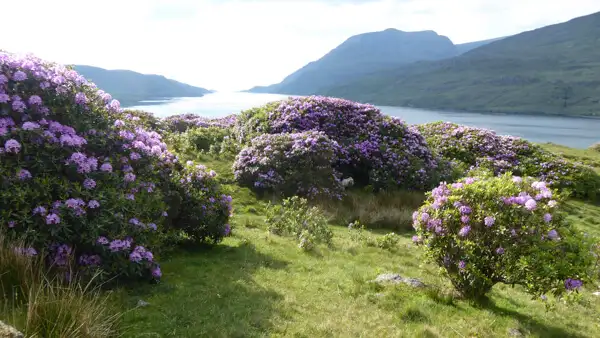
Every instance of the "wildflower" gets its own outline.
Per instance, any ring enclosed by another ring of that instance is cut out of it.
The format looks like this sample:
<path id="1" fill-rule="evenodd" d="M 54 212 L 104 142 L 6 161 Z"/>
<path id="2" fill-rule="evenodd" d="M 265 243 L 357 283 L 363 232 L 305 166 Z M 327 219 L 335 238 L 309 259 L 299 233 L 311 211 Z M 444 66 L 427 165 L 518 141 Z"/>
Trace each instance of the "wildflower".
<path id="1" fill-rule="evenodd" d="M 421 219 L 423 222 L 427 222 L 428 221 L 430 216 L 429 215 L 428 213 L 424 212 L 421 215 Z"/>
<path id="2" fill-rule="evenodd" d="M 525 204 L 526 209 L 530 211 L 532 211 L 536 209 L 537 208 L 537 204 L 535 200 L 533 199 L 529 199 Z"/>
<path id="3" fill-rule="evenodd" d="M 96 183 L 93 179 L 89 179 L 89 178 L 84 180 L 83 185 L 86 189 L 90 190 L 95 188 L 96 187 Z"/>
<path id="4" fill-rule="evenodd" d="M 26 169 L 22 169 L 18 172 L 18 176 L 19 180 L 23 181 L 26 180 L 31 179 L 32 177 L 31 173 L 27 170 Z"/>
<path id="5" fill-rule="evenodd" d="M 40 96 L 36 95 L 33 95 L 29 97 L 28 102 L 31 105 L 40 105 L 42 104 L 42 100 Z"/>
<path id="6" fill-rule="evenodd" d="M 46 224 L 50 225 L 53 224 L 59 224 L 61 220 L 59 216 L 56 214 L 53 213 L 46 216 Z"/>
<path id="7" fill-rule="evenodd" d="M 16 71 L 13 75 L 12 77 L 14 81 L 19 81 L 17 82 L 23 81 L 27 79 L 27 74 L 22 71 Z"/>
<path id="8" fill-rule="evenodd" d="M 573 290 L 578 289 L 582 287 L 583 283 L 582 281 L 577 279 L 573 279 L 569 278 L 564 283 L 566 289 L 569 290 Z"/>
<path id="9" fill-rule="evenodd" d="M 97 201 L 95 200 L 91 200 L 88 202 L 88 206 L 90 209 L 94 209 L 99 207 L 100 205 L 101 204 Z"/>
<path id="10" fill-rule="evenodd" d="M 100 166 L 100 170 L 104 172 L 112 172 L 113 169 L 110 163 L 105 163 Z"/>
<path id="11" fill-rule="evenodd" d="M 468 225 L 461 228 L 458 234 L 461 237 L 466 237 L 470 232 L 472 227 L 468 226 Z"/>
<path id="12" fill-rule="evenodd" d="M 491 216 L 486 216 L 484 220 L 484 224 L 488 227 L 489 227 L 493 226 L 495 222 L 495 218 Z"/>
<path id="13" fill-rule="evenodd" d="M 4 147 L 6 152 L 9 153 L 15 153 L 15 154 L 19 152 L 21 148 L 21 144 L 17 141 L 13 139 L 10 139 L 6 141 Z"/>
<path id="14" fill-rule="evenodd" d="M 466 215 L 462 215 L 464 216 L 461 216 L 461 222 L 466 224 L 467 223 L 470 221 L 470 217 Z"/>
<path id="15" fill-rule="evenodd" d="M 39 124 L 34 122 L 28 122 L 30 121 L 23 123 L 22 128 L 24 130 L 30 131 L 31 130 L 35 130 L 40 128 L 40 126 Z"/>
<path id="16" fill-rule="evenodd" d="M 551 240 L 555 240 L 559 238 L 558 232 L 555 230 L 553 229 L 549 231 L 547 235 Z"/>
<path id="17" fill-rule="evenodd" d="M 552 218 L 552 215 L 550 213 L 546 213 L 543 217 L 544 221 L 547 223 L 551 222 Z"/>
<path id="18" fill-rule="evenodd" d="M 500 255 L 504 254 L 505 251 L 504 248 L 500 247 L 496 249 L 496 253 Z"/>
<path id="19" fill-rule="evenodd" d="M 460 260 L 458 265 L 459 269 L 464 270 L 466 267 L 466 262 L 462 260 Z"/>
<path id="20" fill-rule="evenodd" d="M 98 238 L 96 242 L 99 244 L 104 245 L 105 245 L 109 243 L 108 239 L 106 237 L 102 236 L 98 237 Z"/>
<path id="21" fill-rule="evenodd" d="M 136 177 L 135 174 L 131 173 L 126 173 L 128 174 L 125 174 L 124 178 L 125 182 L 131 182 L 135 181 Z"/>

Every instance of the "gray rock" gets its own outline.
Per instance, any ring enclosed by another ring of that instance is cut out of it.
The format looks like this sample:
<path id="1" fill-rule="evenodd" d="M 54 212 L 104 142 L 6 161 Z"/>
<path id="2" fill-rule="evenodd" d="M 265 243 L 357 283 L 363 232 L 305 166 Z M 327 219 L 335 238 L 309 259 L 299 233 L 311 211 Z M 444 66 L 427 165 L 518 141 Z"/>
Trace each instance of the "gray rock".
<path id="1" fill-rule="evenodd" d="M 147 302 L 142 300 L 139 300 L 137 304 L 138 307 L 144 307 L 149 305 L 151 304 Z"/>
<path id="2" fill-rule="evenodd" d="M 523 335 L 519 329 L 516 328 L 512 328 L 508 330 L 508 335 L 512 337 L 523 337 Z"/>
<path id="3" fill-rule="evenodd" d="M 379 283 L 392 283 L 397 284 L 403 282 L 403 277 L 398 274 L 386 273 L 382 274 L 380 274 L 374 281 L 374 282 Z"/>
<path id="4" fill-rule="evenodd" d="M 0 321 L 0 337 L 3 338 L 22 338 L 25 336 L 24 335 L 13 327 L 7 324 L 2 321 Z"/>
<path id="5" fill-rule="evenodd" d="M 421 280 L 414 278 L 404 278 L 403 281 L 404 283 L 413 287 L 418 288 L 424 287 L 426 286 Z"/>
<path id="6" fill-rule="evenodd" d="M 418 279 L 414 278 L 407 278 L 403 277 L 398 274 L 388 273 L 378 275 L 374 282 L 379 283 L 390 283 L 395 284 L 404 283 L 410 286 L 417 288 L 423 287 L 427 286 L 423 282 Z"/>

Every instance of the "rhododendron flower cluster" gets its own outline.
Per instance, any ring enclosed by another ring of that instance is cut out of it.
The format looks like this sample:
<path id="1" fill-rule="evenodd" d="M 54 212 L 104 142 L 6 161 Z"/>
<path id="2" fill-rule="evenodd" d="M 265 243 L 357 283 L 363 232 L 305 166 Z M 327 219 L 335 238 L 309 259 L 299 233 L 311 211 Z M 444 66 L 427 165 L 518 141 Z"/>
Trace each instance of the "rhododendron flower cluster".
<path id="1" fill-rule="evenodd" d="M 339 145 L 336 155 L 334 167 L 344 178 L 351 177 L 357 185 L 371 185 L 376 189 L 387 189 L 398 187 L 413 189 L 422 189 L 430 185 L 438 165 L 431 153 L 424 139 L 416 129 L 408 126 L 400 120 L 383 115 L 376 107 L 341 99 L 314 96 L 303 98 L 292 98 L 278 102 L 270 103 L 262 107 L 251 109 L 242 113 L 235 128 L 236 135 L 239 141 L 247 143 L 255 136 L 265 133 L 273 134 L 312 131 L 321 131 Z"/>
<path id="2" fill-rule="evenodd" d="M 339 175 L 333 167 L 339 148 L 337 142 L 331 140 L 322 132 L 311 131 L 298 133 L 264 134 L 253 139 L 250 146 L 242 150 L 238 155 L 233 167 L 236 180 L 241 184 L 260 192 L 266 191 L 285 196 L 293 196 L 297 195 L 313 197 L 322 196 L 341 198 L 343 188 Z"/>
<path id="3" fill-rule="evenodd" d="M 438 122 L 420 125 L 419 128 L 433 151 L 448 161 L 452 161 L 460 167 L 464 173 L 470 168 L 483 168 L 488 169 L 497 174 L 509 172 L 516 175 L 536 177 L 547 182 L 555 188 L 560 189 L 568 188 L 576 197 L 594 197 L 600 193 L 600 176 L 592 169 L 580 163 L 572 163 L 543 149 L 539 146 L 517 137 L 498 135 L 491 130 L 465 126 L 447 122 Z"/>
<path id="4" fill-rule="evenodd" d="M 10 235 L 26 237 L 36 251 L 49 253 L 48 263 L 60 267 L 72 261 L 87 269 L 92 266 L 101 268 L 109 275 L 156 277 L 162 275 L 151 250 L 160 249 L 161 235 L 165 230 L 165 215 L 178 207 L 167 203 L 171 194 L 171 177 L 181 169 L 175 156 L 167 151 L 167 147 L 158 133 L 140 127 L 139 116 L 121 111 L 119 102 L 71 69 L 44 61 L 32 56 L 21 56 L 0 52 L 0 226 L 8 230 Z M 205 194 L 220 195 L 218 186 L 212 185 L 200 191 Z M 210 225 L 224 227 L 228 219 L 220 219 L 220 225 Z M 209 219 L 199 218 L 197 223 L 205 224 Z M 131 218 L 139 221 L 134 225 L 128 223 Z"/>
<path id="5" fill-rule="evenodd" d="M 529 178 L 513 177 L 510 173 L 497 177 L 466 178 L 454 184 L 443 183 L 431 191 L 425 203 L 413 216 L 414 226 L 418 234 L 412 238 L 414 242 L 424 247 L 429 258 L 443 268 L 455 287 L 465 295 L 475 297 L 483 296 L 495 283 L 516 284 L 524 285 L 533 295 L 540 295 L 551 291 L 558 295 L 566 290 L 563 285 L 567 279 L 586 280 L 591 262 L 590 250 L 591 244 L 567 222 L 560 208 L 560 197 L 544 182 Z"/>

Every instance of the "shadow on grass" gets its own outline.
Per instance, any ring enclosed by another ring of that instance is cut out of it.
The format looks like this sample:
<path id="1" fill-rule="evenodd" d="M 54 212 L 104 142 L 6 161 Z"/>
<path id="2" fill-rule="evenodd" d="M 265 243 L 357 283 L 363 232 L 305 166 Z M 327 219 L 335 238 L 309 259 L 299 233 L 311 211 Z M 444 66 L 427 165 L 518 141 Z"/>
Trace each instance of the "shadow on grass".
<path id="1" fill-rule="evenodd" d="M 585 338 L 585 336 L 575 333 L 571 330 L 566 330 L 563 328 L 549 325 L 541 322 L 528 315 L 509 309 L 497 306 L 491 299 L 483 299 L 477 302 L 476 306 L 490 311 L 497 315 L 512 318 L 519 322 L 520 326 L 518 329 L 523 333 L 522 331 L 526 331 L 533 336 L 552 338 L 552 337 L 561 338 L 565 337 L 576 338 Z"/>
<path id="2" fill-rule="evenodd" d="M 254 282 L 253 274 L 259 269 L 284 269 L 287 263 L 258 252 L 252 244 L 243 243 L 238 246 L 218 245 L 209 250 L 205 247 L 200 247 L 193 250 L 180 250 L 162 263 L 163 281 L 158 285 L 126 290 L 121 299 L 130 310 L 124 316 L 127 337 L 247 337 L 264 335 L 271 327 L 271 318 L 275 310 L 275 305 L 283 296 Z M 135 308 L 139 300 L 149 302 L 148 306 Z"/>

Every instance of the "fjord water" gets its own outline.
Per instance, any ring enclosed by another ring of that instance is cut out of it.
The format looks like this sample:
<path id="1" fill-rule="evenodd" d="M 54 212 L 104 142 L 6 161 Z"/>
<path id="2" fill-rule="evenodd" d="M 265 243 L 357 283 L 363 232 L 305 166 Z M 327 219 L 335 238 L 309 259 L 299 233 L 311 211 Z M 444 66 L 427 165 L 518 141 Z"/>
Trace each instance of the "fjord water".
<path id="1" fill-rule="evenodd" d="M 417 124 L 438 121 L 447 121 L 471 126 L 491 129 L 500 134 L 518 136 L 534 142 L 551 142 L 577 148 L 586 148 L 596 142 L 600 141 L 600 119 L 531 115 L 503 114 L 487 114 L 431 110 L 396 107 L 379 106 L 383 113 L 401 118 L 411 124 Z M 270 102 L 287 98 L 288 95 L 244 93 L 223 93 L 219 92 L 198 98 L 180 98 L 162 101 L 151 101 L 143 102 L 136 106 L 126 108 L 143 110 L 154 113 L 158 117 L 163 117 L 185 113 L 191 113 L 208 117 L 221 117 Z"/>

